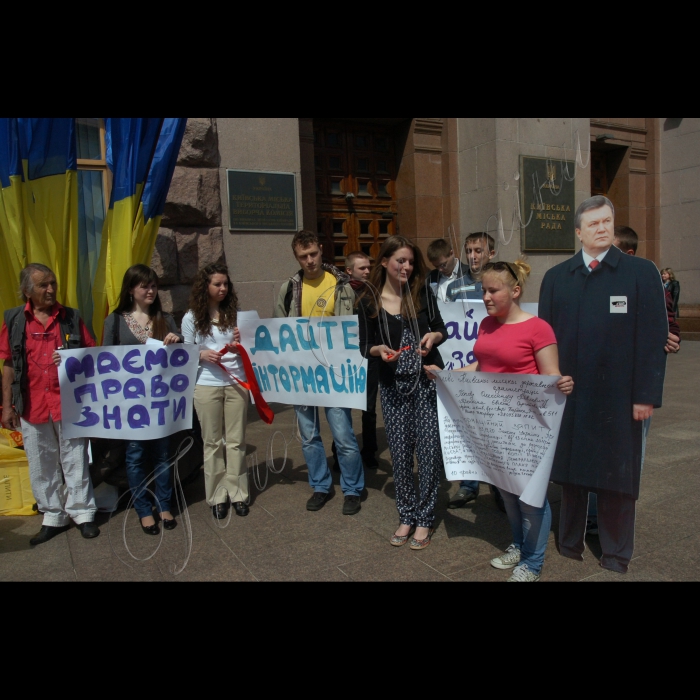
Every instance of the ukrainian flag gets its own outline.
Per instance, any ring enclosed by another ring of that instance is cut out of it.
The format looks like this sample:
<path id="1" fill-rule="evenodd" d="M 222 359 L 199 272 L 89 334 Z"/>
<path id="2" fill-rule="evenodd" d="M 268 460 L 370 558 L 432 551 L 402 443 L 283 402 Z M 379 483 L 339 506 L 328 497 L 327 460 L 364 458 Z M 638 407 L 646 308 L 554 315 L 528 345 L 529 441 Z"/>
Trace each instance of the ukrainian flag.
<path id="1" fill-rule="evenodd" d="M 132 264 L 141 263 L 149 265 L 186 123 L 186 118 L 114 118 L 105 120 L 106 159 L 114 178 L 109 207 L 100 242 L 80 238 L 75 118 L 0 118 L 0 313 L 20 303 L 17 293 L 19 271 L 30 262 L 43 263 L 55 271 L 59 285 L 59 297 L 64 304 L 80 309 L 88 325 L 91 321 L 97 339 L 101 339 L 104 317 L 116 307 L 124 273 Z"/>
<path id="2" fill-rule="evenodd" d="M 136 263 L 150 265 L 152 255 L 169 188 L 186 125 L 186 118 L 113 118 L 105 120 L 107 164 L 114 175 L 109 207 L 103 231 L 99 262 L 93 288 L 94 311 L 92 324 L 97 338 L 101 338 L 105 317 L 117 307 L 124 272 Z"/>
<path id="3" fill-rule="evenodd" d="M 75 120 L 71 118 L 0 118 L 0 270 L 2 277 L 0 284 L 0 313 L 22 302 L 17 295 L 19 271 L 31 261 L 48 265 L 56 273 L 61 301 L 70 306 L 77 306 L 78 236 L 78 197 Z"/>

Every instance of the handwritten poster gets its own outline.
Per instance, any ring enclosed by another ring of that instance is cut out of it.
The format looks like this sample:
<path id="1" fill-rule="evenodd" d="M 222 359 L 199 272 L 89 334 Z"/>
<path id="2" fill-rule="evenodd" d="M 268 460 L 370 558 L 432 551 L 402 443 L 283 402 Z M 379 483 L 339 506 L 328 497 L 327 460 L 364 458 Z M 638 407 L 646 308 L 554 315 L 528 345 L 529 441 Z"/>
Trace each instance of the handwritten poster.
<path id="1" fill-rule="evenodd" d="M 61 400 L 63 435 L 68 438 L 89 437 L 135 440 L 151 440 L 191 428 L 192 423 L 194 390 L 199 359 L 197 346 L 176 345 L 162 346 L 150 345 L 114 346 L 60 351 L 62 361 L 58 369 Z"/>
<path id="2" fill-rule="evenodd" d="M 555 386 L 560 377 L 552 376 L 443 371 L 437 374 L 438 413 L 445 470 L 448 480 L 472 480 L 486 482 L 519 496 L 522 501 L 535 507 L 541 507 L 545 499 L 566 399 Z"/>
<path id="3" fill-rule="evenodd" d="M 448 338 L 438 349 L 445 364 L 445 370 L 459 369 L 474 363 L 476 360 L 473 354 L 473 348 L 477 338 L 479 326 L 487 314 L 484 303 L 477 300 L 466 300 L 453 302 L 437 302 L 448 333 Z M 523 310 L 536 316 L 538 315 L 538 304 L 524 303 L 520 305 Z"/>
<path id="4" fill-rule="evenodd" d="M 259 319 L 239 320 L 241 343 L 248 351 L 261 392 L 266 401 L 295 405 L 333 407 L 337 406 L 366 410 L 367 372 L 367 360 L 362 357 L 359 348 L 359 325 L 357 316 L 338 317 Z"/>

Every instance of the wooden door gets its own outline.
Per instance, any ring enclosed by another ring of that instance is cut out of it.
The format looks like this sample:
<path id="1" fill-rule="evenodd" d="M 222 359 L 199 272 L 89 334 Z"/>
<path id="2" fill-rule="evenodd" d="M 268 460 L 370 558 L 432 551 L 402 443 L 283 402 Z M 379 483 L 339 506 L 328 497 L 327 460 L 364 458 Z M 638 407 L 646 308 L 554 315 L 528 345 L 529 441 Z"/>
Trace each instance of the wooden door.
<path id="1" fill-rule="evenodd" d="M 374 260 L 386 238 L 398 232 L 396 216 L 396 161 L 394 137 L 391 128 L 354 122 L 344 122 L 321 119 L 314 119 L 317 217 L 319 238 L 323 241 L 324 258 L 342 268 L 346 256 L 352 251 L 362 251 Z"/>
<path id="2" fill-rule="evenodd" d="M 602 151 L 591 150 L 591 195 L 608 195 L 608 184 L 607 162 L 606 153 Z"/>

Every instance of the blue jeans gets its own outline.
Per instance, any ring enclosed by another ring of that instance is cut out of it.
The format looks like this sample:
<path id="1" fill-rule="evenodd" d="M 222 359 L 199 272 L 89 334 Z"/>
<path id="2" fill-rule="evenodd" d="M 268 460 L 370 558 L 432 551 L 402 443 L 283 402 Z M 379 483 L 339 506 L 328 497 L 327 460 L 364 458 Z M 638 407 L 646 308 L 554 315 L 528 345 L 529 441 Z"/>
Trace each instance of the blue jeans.
<path id="1" fill-rule="evenodd" d="M 459 487 L 460 490 L 465 490 L 473 492 L 478 494 L 479 488 L 479 481 L 461 481 Z"/>
<path id="2" fill-rule="evenodd" d="M 542 568 L 550 530 L 552 518 L 551 509 L 547 499 L 542 508 L 536 508 L 524 503 L 515 495 L 501 489 L 500 492 L 503 498 L 512 532 L 513 543 L 521 552 L 520 564 L 526 564 L 531 572 L 539 574 Z"/>
<path id="3" fill-rule="evenodd" d="M 593 523 L 597 523 L 598 508 L 597 501 L 597 495 L 593 492 L 589 492 L 588 512 L 587 519 Z M 643 421 L 642 448 L 640 472 L 640 477 L 642 472 L 645 457 L 646 443 L 647 438 L 650 428 L 651 418 L 648 418 Z"/>
<path id="4" fill-rule="evenodd" d="M 142 518 L 152 515 L 152 506 L 149 496 L 146 492 L 146 488 L 154 489 L 158 504 L 159 512 L 170 511 L 173 487 L 172 482 L 172 469 L 168 466 L 169 436 L 159 439 L 127 442 L 125 456 L 127 477 L 134 501 L 134 506 L 138 516 Z M 145 483 L 152 466 L 155 489 Z M 144 466 L 148 458 L 149 470 Z"/>
<path id="5" fill-rule="evenodd" d="M 351 408 L 325 407 L 326 417 L 336 445 L 341 474 L 340 479 L 341 490 L 345 496 L 360 496 L 364 486 L 364 473 L 362 460 L 352 425 Z M 294 406 L 298 421 L 302 442 L 302 450 L 308 467 L 309 483 L 315 492 L 328 493 L 332 485 L 332 476 L 327 463 L 325 450 L 320 434 L 319 407 Z"/>

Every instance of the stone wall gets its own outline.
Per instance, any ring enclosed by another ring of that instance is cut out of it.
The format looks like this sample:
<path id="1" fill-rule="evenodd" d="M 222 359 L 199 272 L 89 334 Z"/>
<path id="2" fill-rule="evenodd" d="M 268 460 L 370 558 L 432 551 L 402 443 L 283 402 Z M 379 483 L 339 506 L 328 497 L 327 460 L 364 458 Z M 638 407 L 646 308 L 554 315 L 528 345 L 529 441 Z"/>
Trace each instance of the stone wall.
<path id="1" fill-rule="evenodd" d="M 227 264 L 239 298 L 239 305 L 242 310 L 256 310 L 263 319 L 271 316 L 281 284 L 299 269 L 290 246 L 294 233 L 229 231 L 226 169 L 296 173 L 299 229 L 306 226 L 314 230 L 316 225 L 314 214 L 307 216 L 303 204 L 301 173 L 300 129 L 299 118 L 217 118 L 220 159 L 219 172 L 223 204 L 223 242 Z"/>
<path id="2" fill-rule="evenodd" d="M 700 118 L 659 118 L 660 161 L 661 205 L 660 227 L 661 235 L 661 246 L 660 267 L 671 267 L 681 285 L 680 303 L 696 305 L 700 304 L 700 236 L 698 229 L 700 218 Z M 680 309 L 681 318 L 685 312 Z"/>
<path id="3" fill-rule="evenodd" d="M 198 270 L 205 265 L 217 262 L 225 262 L 222 220 L 222 210 L 219 173 L 218 169 L 220 160 L 216 119 L 211 118 L 189 118 L 186 127 L 177 163 L 166 201 L 164 212 L 152 259 L 152 266 L 161 279 L 160 296 L 165 310 L 174 314 L 178 324 L 187 308 L 191 284 Z"/>
<path id="4" fill-rule="evenodd" d="M 590 137 L 590 120 L 586 118 L 459 118 L 458 124 L 459 184 L 461 219 L 461 241 L 472 232 L 487 231 L 498 240 L 499 218 L 503 221 L 503 238 L 497 241 L 497 255 L 495 259 L 513 261 L 520 255 L 521 239 L 519 225 L 512 231 L 514 197 L 519 195 L 520 155 L 559 158 L 574 160 L 578 134 L 586 168 L 578 167 L 575 180 L 576 206 L 590 196 L 590 165 L 587 161 L 587 147 Z M 532 269 L 530 281 L 525 289 L 524 302 L 537 302 L 542 278 L 547 270 L 571 256 L 540 253 L 532 253 L 527 256 Z M 576 247 L 581 247 L 577 238 Z"/>

